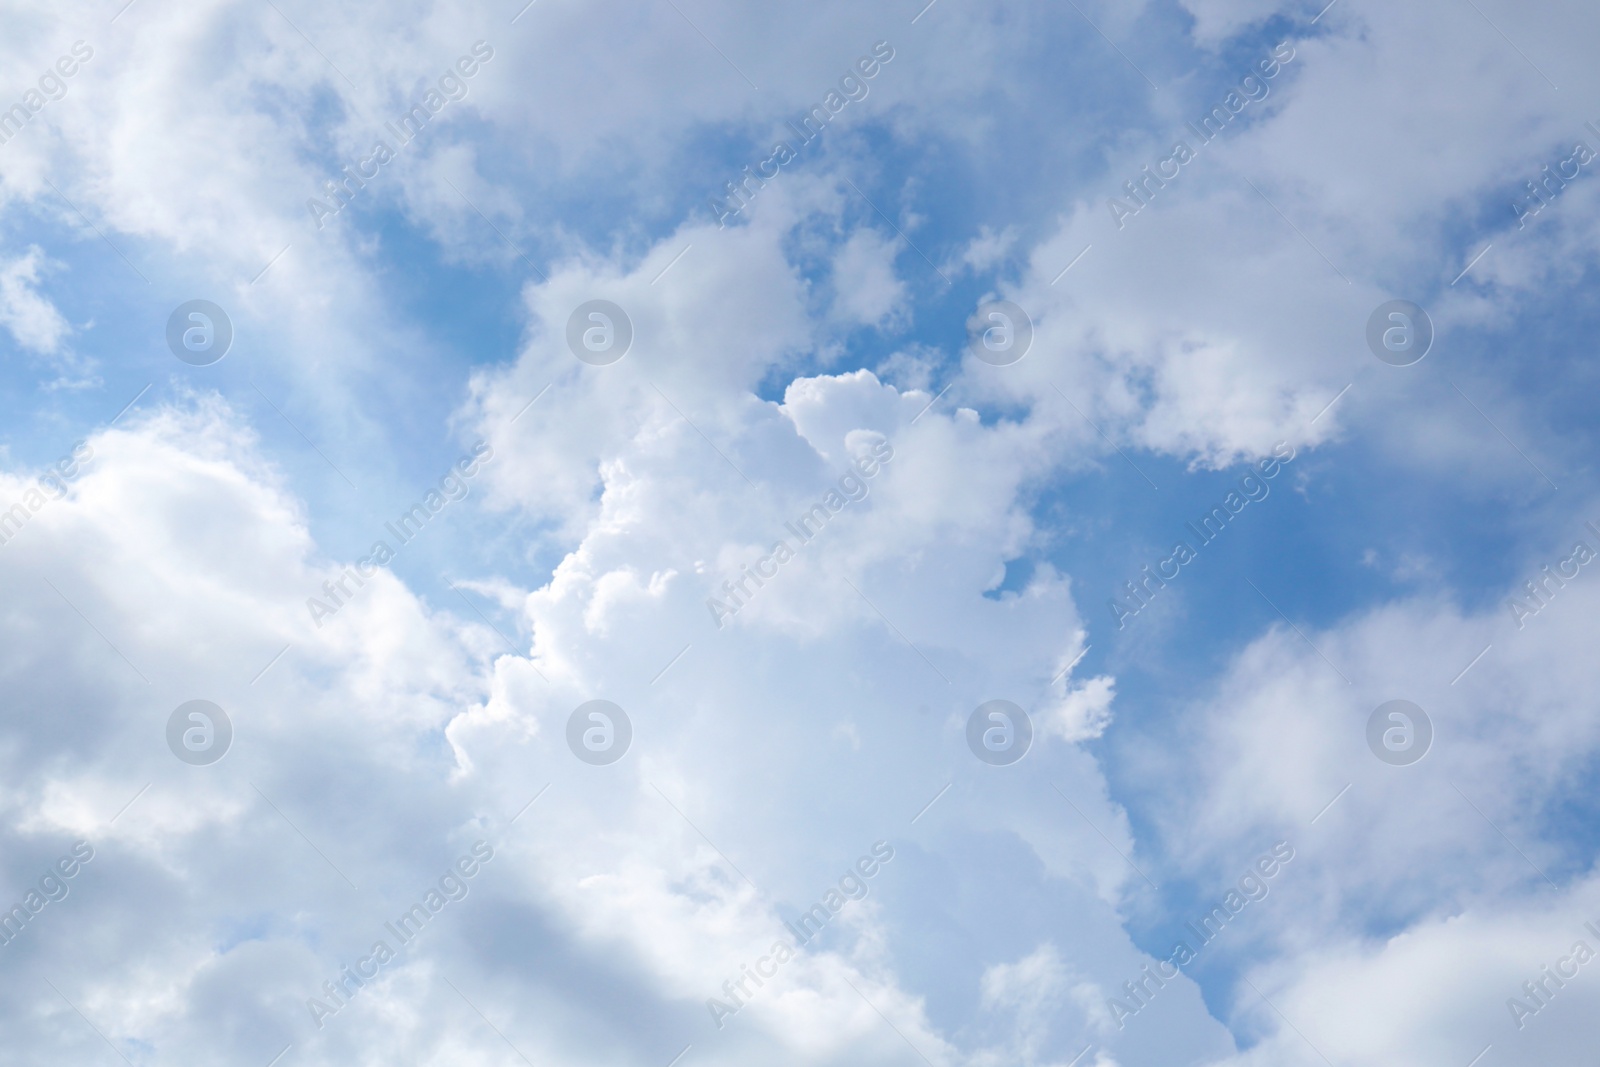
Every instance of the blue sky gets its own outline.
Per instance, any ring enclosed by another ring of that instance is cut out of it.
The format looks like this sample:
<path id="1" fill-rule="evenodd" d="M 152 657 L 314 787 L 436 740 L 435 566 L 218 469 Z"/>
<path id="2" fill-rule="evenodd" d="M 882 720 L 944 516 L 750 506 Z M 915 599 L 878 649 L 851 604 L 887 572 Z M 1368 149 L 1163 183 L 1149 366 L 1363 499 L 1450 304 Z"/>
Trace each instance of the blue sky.
<path id="1" fill-rule="evenodd" d="M 0 153 L 0 509 L 20 503 L 22 524 L 0 549 L 0 664 L 11 699 L 0 737 L 0 905 L 22 908 L 0 945 L 0 1013 L 15 1063 L 857 1063 L 967 1065 L 1535 1064 L 1580 1055 L 1600 991 L 1590 970 L 1527 992 L 1596 923 L 1592 621 L 1600 586 L 1586 564 L 1520 627 L 1507 602 L 1582 539 L 1600 552 L 1592 411 L 1596 196 L 1587 166 L 1524 228 L 1510 205 L 1600 117 L 1588 46 L 1600 25 L 1584 6 L 1285 4 L 1277 0 L 786 6 L 441 0 L 332 6 L 94 2 L 4 6 L 0 106 L 24 96 L 78 40 L 94 52 Z M 305 203 L 477 45 L 494 57 L 322 228 Z M 894 57 L 724 228 L 708 203 L 877 46 Z M 343 1006 L 324 987 L 478 840 L 496 859 Z M 1296 856 L 1146 1008 L 1124 990 L 1279 841 Z M 708 607 L 861 457 L 893 454 L 720 628 Z M 895 849 L 860 899 L 840 899 L 823 934 L 761 985 L 736 985 L 877 841 Z M 1395 298 L 1424 306 L 1436 331 L 1425 359 L 1395 368 L 1366 347 L 1367 316 Z M 235 336 L 219 363 L 192 367 L 167 347 L 167 318 L 195 298 L 222 306 Z M 1423 707 L 1435 733 L 1423 759 L 1394 766 L 1367 745 L 1368 716 L 1397 697 Z M 1033 732 L 1022 760 L 993 766 L 967 747 L 968 717 L 996 698 L 1020 705 Z M 569 318 L 594 299 L 621 306 L 634 332 L 623 359 L 596 366 L 568 346 Z M 633 734 L 621 759 L 596 766 L 569 743 L 569 716 L 596 698 L 625 708 Z M 196 698 L 225 709 L 234 738 L 210 764 L 168 747 L 168 717 Z M 995 367 L 968 346 L 993 300 L 1024 308 L 1034 333 L 1023 359 Z M 1187 530 L 1276 446 L 1295 455 L 1209 545 Z M 405 545 L 386 529 L 481 442 L 494 453 Z M 1107 603 L 1183 538 L 1199 553 L 1124 627 Z M 1182 138 L 1196 154 L 1120 227 L 1109 201 Z M 1189 129 L 1265 58 L 1294 53 L 1204 147 Z M 28 888 L 78 840 L 96 849 L 62 899 L 33 911 Z M 26 495 L 81 440 L 94 452 L 61 500 Z M 395 557 L 349 578 L 381 539 Z"/>

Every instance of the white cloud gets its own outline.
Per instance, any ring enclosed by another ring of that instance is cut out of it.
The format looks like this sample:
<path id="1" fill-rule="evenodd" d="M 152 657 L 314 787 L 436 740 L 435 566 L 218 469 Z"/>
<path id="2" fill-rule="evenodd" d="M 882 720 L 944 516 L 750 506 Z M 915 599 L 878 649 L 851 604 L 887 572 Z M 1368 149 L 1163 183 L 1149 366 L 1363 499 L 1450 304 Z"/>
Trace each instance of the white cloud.
<path id="1" fill-rule="evenodd" d="M 63 342 L 70 333 L 70 326 L 49 298 L 37 291 L 42 267 L 48 265 L 39 246 L 31 246 L 25 254 L 9 259 L 0 257 L 0 322 L 11 334 L 16 343 L 29 351 L 42 355 L 59 354 Z"/>
<path id="2" fill-rule="evenodd" d="M 907 286 L 895 273 L 895 258 L 900 249 L 897 239 L 869 230 L 861 230 L 852 234 L 839 248 L 834 258 L 833 277 L 833 310 L 835 315 L 847 323 L 874 326 L 882 325 L 902 310 L 907 296 Z"/>
<path id="3" fill-rule="evenodd" d="M 1133 760 L 1152 811 L 1130 821 L 1085 742 L 1111 735 L 1115 677 L 1067 671 L 1089 642 L 1068 575 L 1042 564 L 1023 590 L 988 599 L 997 572 L 1040 542 L 1036 490 L 1117 442 L 1203 466 L 1365 431 L 1408 464 L 1461 480 L 1514 469 L 1497 439 L 1461 430 L 1362 351 L 1365 315 L 1390 295 L 1427 294 L 1441 331 L 1504 326 L 1521 301 L 1592 266 L 1594 191 L 1577 184 L 1527 232 L 1497 206 L 1462 248 L 1461 224 L 1579 135 L 1560 102 L 1600 89 L 1580 50 L 1594 13 L 1566 6 L 1524 15 L 1515 33 L 1564 84 L 1559 98 L 1471 12 L 1334 8 L 1246 125 L 1230 129 L 1120 231 L 1103 204 L 1193 116 L 1184 80 L 1070 167 L 1017 168 L 998 101 L 1039 100 L 1027 122 L 1053 131 L 1119 88 L 1046 98 L 1012 54 L 1035 26 L 1097 38 L 1022 9 L 935 8 L 916 28 L 846 4 L 818 10 L 535 5 L 513 26 L 500 8 L 440 3 L 332 8 L 137 5 L 98 31 L 95 62 L 0 157 L 7 211 L 99 241 L 44 185 L 45 175 L 164 292 L 219 286 L 261 370 L 283 374 L 335 443 L 387 456 L 416 423 L 391 419 L 378 397 L 423 391 L 496 445 L 488 503 L 528 535 L 526 569 L 466 578 L 530 636 L 516 643 L 382 572 L 319 630 L 303 602 L 343 568 L 311 535 L 311 513 L 231 407 L 205 396 L 93 435 L 93 466 L 0 549 L 15 593 L 5 610 L 7 874 L 21 885 L 74 834 L 101 850 L 74 892 L 8 948 L 16 981 L 6 1029 L 27 1052 L 95 1041 L 34 977 L 50 977 L 128 1055 L 265 1062 L 287 1042 L 300 1062 L 492 1062 L 509 1054 L 485 1017 L 535 1061 L 664 1063 L 687 1042 L 704 1062 L 1067 1062 L 1091 1041 L 1097 1062 L 1222 1059 L 1234 1044 L 1186 978 L 1161 1002 L 1162 1022 L 1112 1036 L 1099 995 L 1145 961 L 1123 927 L 1157 905 L 1131 864 L 1152 858 L 1199 882 L 1237 876 L 1237 858 L 1289 825 L 1305 859 L 1258 913 L 1247 974 L 1330 1055 L 1394 1050 L 1459 1066 L 1474 1054 L 1471 1026 L 1566 945 L 1588 876 L 1548 898 L 1526 869 L 1583 866 L 1539 815 L 1582 779 L 1592 748 L 1586 585 L 1539 613 L 1537 644 L 1500 607 L 1468 610 L 1430 591 L 1306 633 L 1270 627 Z M 951 188 L 889 169 L 890 218 L 979 273 L 1020 255 L 1021 276 L 985 282 L 1033 315 L 1034 349 L 1011 369 L 967 359 L 935 314 L 875 372 L 840 364 L 840 328 L 909 325 L 920 283 L 894 265 L 917 262 L 839 180 L 886 164 L 855 136 L 872 132 L 1005 171 L 1021 201 L 1053 205 L 1045 225 L 974 216 L 974 232 L 939 230 Z M 396 296 L 397 238 L 373 222 L 391 209 L 455 265 L 505 264 L 521 279 L 526 330 L 514 353 L 472 337 L 470 382 L 405 377 L 432 341 Z M 837 139 L 773 183 L 728 231 L 704 217 L 694 145 L 767 126 L 819 96 L 841 65 L 886 33 L 900 51 Z M 303 201 L 478 36 L 498 51 L 461 101 L 326 231 L 313 229 Z M 471 893 L 320 1032 L 303 1003 L 477 837 L 498 849 Z M 898 849 L 871 891 L 722 1032 L 704 1005 L 875 839 Z M 720 629 L 707 607 L 880 441 L 895 455 Z M 28 351 L 59 356 L 72 330 L 39 286 L 51 258 L 33 248 L 0 266 L 0 319 Z M 1438 750 L 1414 769 L 1377 765 L 1360 741 L 1369 708 L 1401 693 L 1438 710 Z M 169 709 L 202 695 L 235 714 L 236 748 L 212 769 L 177 765 L 160 740 Z M 1035 751 L 1010 770 L 980 766 L 964 748 L 965 715 L 1001 695 L 1035 713 Z M 595 696 L 629 709 L 637 747 L 611 768 L 582 766 L 564 749 L 567 715 Z M 594 368 L 566 350 L 568 316 L 596 297 L 623 305 L 636 332 L 625 360 Z M 1228 1019 L 1263 1063 L 1310 1056 L 1292 1030 L 1241 993 Z M 1587 995 L 1579 984 L 1508 1045 L 1525 1059 L 1571 1046 Z M 49 63 L 67 18 L 22 5 L 7 67 Z M 1203 50 L 1274 10 L 1190 3 Z M 1089 10 L 1120 41 L 1146 10 Z M 1489 239 L 1496 250 L 1455 290 L 1448 280 Z M 1450 677 L 1491 641 L 1495 648 L 1458 687 Z M 7 501 L 36 484 L 20 472 L 0 479 Z M 1508 395 L 1514 437 L 1537 423 Z"/>

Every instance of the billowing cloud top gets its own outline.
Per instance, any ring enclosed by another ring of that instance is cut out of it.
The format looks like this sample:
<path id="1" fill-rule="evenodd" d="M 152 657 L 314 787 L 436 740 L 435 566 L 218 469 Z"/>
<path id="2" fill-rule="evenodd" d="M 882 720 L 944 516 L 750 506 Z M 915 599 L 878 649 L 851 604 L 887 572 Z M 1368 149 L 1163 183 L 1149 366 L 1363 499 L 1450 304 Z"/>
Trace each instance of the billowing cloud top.
<path id="1" fill-rule="evenodd" d="M 1600 243 L 1598 13 L 1593 7 L 1249 2 L 758 5 L 455 0 L 353 5 L 9 1 L 0 54 L 0 350 L 8 364 L 1 477 L 0 1018 L 7 1063 L 735 1065 L 1547 1064 L 1585 1055 L 1600 997 L 1600 880 L 1594 850 L 1600 513 L 1587 293 Z"/>

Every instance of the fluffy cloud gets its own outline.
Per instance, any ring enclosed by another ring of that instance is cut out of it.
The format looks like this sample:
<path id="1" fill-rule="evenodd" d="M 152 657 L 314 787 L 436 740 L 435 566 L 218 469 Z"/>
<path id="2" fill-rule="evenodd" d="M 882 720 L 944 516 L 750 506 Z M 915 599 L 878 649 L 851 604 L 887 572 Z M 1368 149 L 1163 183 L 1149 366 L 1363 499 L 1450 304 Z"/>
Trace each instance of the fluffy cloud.
<path id="1" fill-rule="evenodd" d="M 0 259 L 0 325 L 4 325 L 18 345 L 36 354 L 51 355 L 58 353 L 71 328 L 54 304 L 38 290 L 44 253 L 34 245 L 25 254 L 9 259 Z"/>
<path id="2" fill-rule="evenodd" d="M 20 895 L 78 838 L 96 857 L 6 946 L 17 1062 L 103 1055 L 251 1063 L 474 1062 L 744 1062 L 1125 1063 L 1411 1057 L 1460 1066 L 1488 1044 L 1517 1063 L 1569 1053 L 1589 1003 L 1584 971 L 1518 1030 L 1504 1005 L 1598 920 L 1580 821 L 1595 732 L 1586 718 L 1588 586 L 1579 578 L 1520 627 L 1503 602 L 1520 582 L 1437 563 L 1424 590 L 1325 593 L 1318 624 L 1222 622 L 1178 701 L 1084 662 L 1097 638 L 1077 602 L 1100 574 L 1050 555 L 1091 541 L 1102 503 L 1082 482 L 1114 445 L 1199 476 L 1290 442 L 1306 450 L 1300 489 L 1323 492 L 1331 459 L 1376 456 L 1404 488 L 1473 486 L 1505 541 L 1585 517 L 1564 502 L 1505 517 L 1533 458 L 1585 453 L 1541 425 L 1538 388 L 1499 377 L 1464 338 L 1503 330 L 1592 270 L 1594 192 L 1578 177 L 1523 227 L 1508 204 L 1584 130 L 1562 101 L 1596 95 L 1580 47 L 1594 14 L 1565 4 L 1517 17 L 1397 10 L 1188 4 L 1182 25 L 1145 6 L 905 10 L 535 5 L 523 12 L 446 2 L 346 8 L 142 5 L 85 16 L 23 3 L 2 53 L 9 69 L 44 70 L 70 40 L 93 40 L 95 60 L 0 153 L 8 247 L 28 249 L 0 263 L 0 319 L 23 350 L 55 358 L 92 338 L 130 386 L 95 412 L 52 408 L 11 451 L 34 457 L 81 436 L 93 457 L 57 493 L 22 459 L 0 485 L 27 513 L 0 550 L 13 594 L 4 610 L 6 882 Z M 1213 900 L 1263 846 L 1292 839 L 1299 858 L 1206 963 L 1120 1029 L 1107 1008 L 1194 899 Z M 451 436 L 493 445 L 477 494 L 315 624 L 305 602 L 343 579 Z M 876 39 L 897 50 L 861 100 L 724 230 L 703 204 Z M 1296 53 L 1257 101 L 1120 226 L 1105 207 L 1285 35 Z M 322 229 L 305 208 L 479 39 L 495 57 Z M 234 314 L 238 348 L 207 376 L 176 377 L 159 332 L 172 304 L 204 289 Z M 1394 295 L 1426 303 L 1440 331 L 1435 356 L 1404 378 L 1363 351 L 1366 315 Z M 494 856 L 359 988 L 328 991 L 480 839 Z M 895 855 L 767 985 L 744 977 L 877 841 Z M 1402 695 L 1434 713 L 1436 751 L 1409 769 L 1378 763 L 1362 740 L 1371 708 Z M 193 768 L 165 750 L 166 716 L 196 697 L 225 706 L 236 731 L 225 761 Z M 992 296 L 1026 307 L 1036 331 L 1023 361 L 995 368 L 964 351 L 971 310 Z M 966 717 L 997 697 L 1031 712 L 1035 747 L 1014 767 L 989 767 L 966 750 Z M 591 767 L 567 749 L 569 715 L 592 698 L 625 708 L 634 740 L 621 762 Z M 634 336 L 624 359 L 598 367 L 568 349 L 571 316 L 591 299 L 622 306 Z M 293 466 L 305 445 L 340 464 L 332 492 Z M 125 396 L 160 382 L 142 411 L 103 425 Z M 1469 392 L 1502 435 L 1458 420 Z"/>

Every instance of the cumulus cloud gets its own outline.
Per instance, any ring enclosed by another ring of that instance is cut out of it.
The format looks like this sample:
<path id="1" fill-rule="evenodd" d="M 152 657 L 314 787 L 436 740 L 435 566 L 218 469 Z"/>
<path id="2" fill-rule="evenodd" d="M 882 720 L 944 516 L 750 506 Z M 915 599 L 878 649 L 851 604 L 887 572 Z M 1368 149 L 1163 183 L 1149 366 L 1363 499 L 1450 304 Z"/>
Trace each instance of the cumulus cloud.
<path id="1" fill-rule="evenodd" d="M 116 389 L 38 412 L 21 378 L 0 486 L 5 772 L 6 884 L 26 913 L 8 943 L 6 1031 L 18 1063 L 106 1055 L 243 1062 L 672 1062 L 1054 1064 L 1291 1062 L 1400 1056 L 1459 1067 L 1481 1052 L 1532 1064 L 1579 1049 L 1588 974 L 1530 991 L 1600 920 L 1583 823 L 1593 754 L 1587 570 L 1533 594 L 1521 584 L 1569 552 L 1593 491 L 1533 498 L 1527 485 L 1580 484 L 1589 428 L 1547 425 L 1549 387 L 1587 395 L 1560 353 L 1505 373 L 1475 347 L 1588 277 L 1596 212 L 1586 172 L 1529 205 L 1524 187 L 1589 135 L 1561 101 L 1595 95 L 1581 46 L 1595 13 L 1567 4 L 1520 15 L 1186 2 L 1181 20 L 1147 5 L 907 9 L 534 6 L 520 12 L 448 0 L 405 6 L 143 6 L 89 16 L 24 2 L 0 51 L 9 70 L 48 72 L 66 41 L 93 40 L 94 56 L 0 153 L 8 257 L 0 258 L 0 319 L 20 349 L 56 364 L 92 342 Z M 1291 443 L 1304 505 L 1205 555 L 1175 624 L 1144 646 L 1123 644 L 1085 608 L 1126 546 L 1167 530 L 1210 474 Z M 1107 1004 L 1276 840 L 1297 857 L 1208 953 L 1122 1026 Z M 893 49 L 870 88 L 724 228 L 704 204 L 880 40 Z M 161 332 L 173 305 L 205 292 L 233 315 L 236 349 L 212 369 L 173 364 Z M 1364 351 L 1366 316 L 1395 296 L 1428 306 L 1436 350 L 1406 378 Z M 1410 768 L 1381 763 L 1363 739 L 1372 708 L 1403 697 L 1433 715 L 1434 750 Z M 413 545 L 387 525 L 472 440 L 495 456 Z M 985 298 L 1019 303 L 1034 328 L 1025 358 L 997 368 L 966 350 L 965 324 Z M 968 750 L 967 717 L 991 698 L 1022 705 L 1035 727 L 1024 759 L 995 767 Z M 220 763 L 192 766 L 167 746 L 167 717 L 196 698 L 225 708 L 234 736 Z M 633 740 L 621 761 L 591 765 L 572 746 L 574 711 L 596 699 L 624 708 Z M 616 362 L 579 359 L 569 338 L 592 300 L 621 308 L 632 342 Z M 34 910 L 25 895 L 80 840 L 95 850 L 62 897 Z M 428 121 L 377 173 L 347 176 L 419 101 Z M 1282 67 L 1247 106 L 1226 100 L 1265 55 Z M 1189 127 L 1215 105 L 1238 115 L 1205 145 Z M 1360 582 L 1320 565 L 1377 546 Z M 1145 181 L 1178 138 L 1193 141 L 1176 175 Z M 464 89 L 435 110 L 424 102 L 453 68 Z M 800 939 L 793 924 L 820 905 L 824 930 Z M 307 199 L 349 201 L 319 227 Z M 842 882 L 881 843 L 894 857 Z"/>

